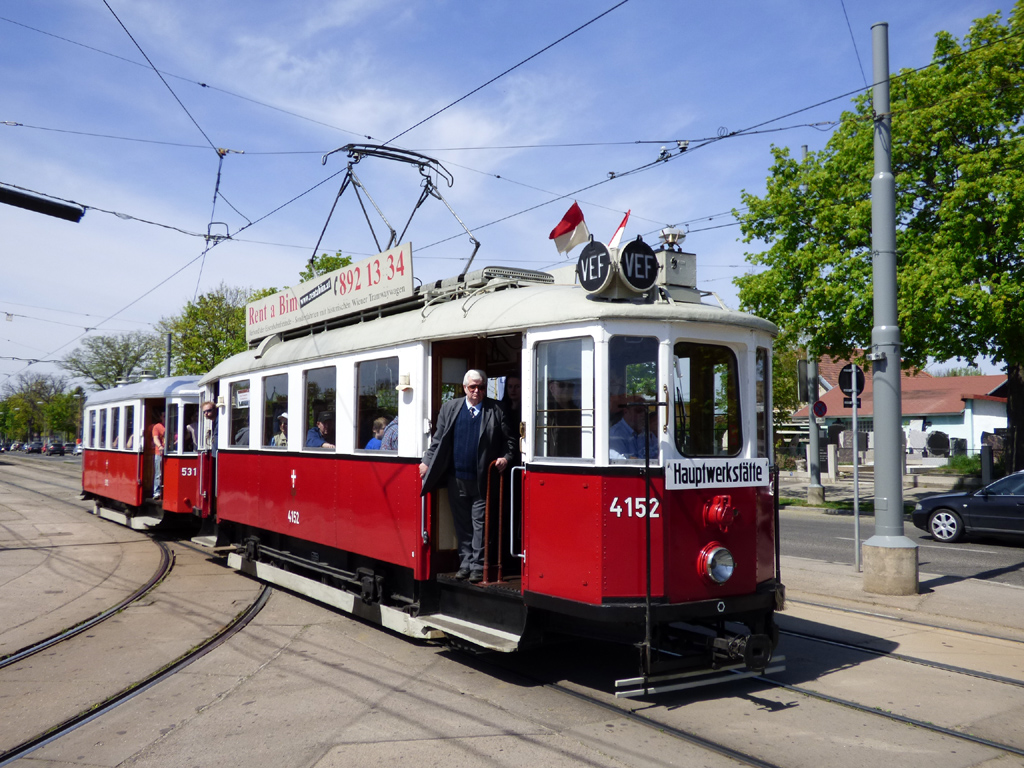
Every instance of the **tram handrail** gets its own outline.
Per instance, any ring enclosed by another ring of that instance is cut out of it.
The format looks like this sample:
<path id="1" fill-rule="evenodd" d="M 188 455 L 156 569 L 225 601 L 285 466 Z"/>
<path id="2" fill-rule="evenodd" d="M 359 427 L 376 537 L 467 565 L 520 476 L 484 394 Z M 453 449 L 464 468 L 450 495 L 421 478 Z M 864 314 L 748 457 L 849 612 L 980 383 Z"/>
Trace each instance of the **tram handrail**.
<path id="1" fill-rule="evenodd" d="M 519 553 L 515 551 L 515 520 L 516 498 L 516 491 L 517 485 L 515 481 L 515 474 L 517 471 L 525 473 L 525 466 L 515 466 L 511 468 L 510 477 L 511 486 L 510 491 L 510 529 L 509 540 L 510 554 L 515 557 L 519 558 L 525 562 L 525 552 Z"/>

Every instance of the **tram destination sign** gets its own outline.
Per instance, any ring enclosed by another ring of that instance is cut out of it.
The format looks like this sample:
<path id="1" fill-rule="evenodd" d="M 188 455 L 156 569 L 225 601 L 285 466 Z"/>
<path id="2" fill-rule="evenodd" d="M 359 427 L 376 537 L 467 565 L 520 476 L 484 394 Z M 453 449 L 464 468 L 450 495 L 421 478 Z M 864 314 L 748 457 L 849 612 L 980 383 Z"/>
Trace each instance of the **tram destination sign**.
<path id="1" fill-rule="evenodd" d="M 285 331 L 299 328 L 411 297 L 414 292 L 411 243 L 405 243 L 379 254 L 334 271 L 323 274 L 309 281 L 247 304 L 246 309 L 246 339 L 248 343 Z"/>
<path id="2" fill-rule="evenodd" d="M 748 459 L 737 458 L 733 459 L 687 459 L 667 461 L 665 467 L 665 490 L 766 486 L 770 484 L 769 462 L 767 458 Z"/>

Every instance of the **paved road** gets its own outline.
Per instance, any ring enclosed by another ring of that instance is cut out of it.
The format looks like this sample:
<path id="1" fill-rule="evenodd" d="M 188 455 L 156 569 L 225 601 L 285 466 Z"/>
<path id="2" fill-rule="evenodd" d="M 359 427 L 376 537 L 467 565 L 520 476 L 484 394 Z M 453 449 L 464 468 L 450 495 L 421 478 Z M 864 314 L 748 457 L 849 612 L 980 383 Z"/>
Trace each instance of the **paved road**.
<path id="1" fill-rule="evenodd" d="M 905 534 L 919 545 L 918 559 L 920 571 L 952 577 L 984 579 L 1024 587 L 1024 539 L 974 538 L 954 544 L 938 544 L 930 536 L 907 522 L 904 527 Z M 782 540 L 782 553 L 785 555 L 854 565 L 854 523 L 852 514 L 830 514 L 820 510 L 800 509 L 784 509 L 781 514 Z M 873 534 L 874 522 L 871 516 L 861 516 L 861 540 L 866 540 Z"/>

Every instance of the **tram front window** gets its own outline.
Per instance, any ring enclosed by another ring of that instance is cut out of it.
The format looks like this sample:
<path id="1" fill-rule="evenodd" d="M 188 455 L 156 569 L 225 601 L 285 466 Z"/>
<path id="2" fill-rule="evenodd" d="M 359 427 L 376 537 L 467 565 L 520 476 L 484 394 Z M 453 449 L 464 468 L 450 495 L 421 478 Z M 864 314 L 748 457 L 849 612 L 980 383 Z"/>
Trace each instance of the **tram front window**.
<path id="1" fill-rule="evenodd" d="M 675 441 L 680 452 L 687 456 L 737 456 L 741 449 L 741 436 L 737 358 L 731 350 L 722 346 L 678 341 L 674 348 L 674 407 Z"/>
<path id="2" fill-rule="evenodd" d="M 593 400 L 594 394 L 593 341 L 590 337 L 537 343 L 536 348 L 537 361 L 536 402 L 536 454 L 543 457 L 594 458 Z"/>
<path id="3" fill-rule="evenodd" d="M 179 434 L 179 412 L 177 403 L 169 403 L 166 408 L 165 435 L 165 453 L 170 454 L 176 454 L 180 453 Z"/>
<path id="4" fill-rule="evenodd" d="M 250 419 L 250 387 L 248 379 L 231 383 L 230 388 L 230 427 L 228 444 L 232 446 L 249 447 Z"/>
<path id="5" fill-rule="evenodd" d="M 609 341 L 609 459 L 613 461 L 642 460 L 649 455 L 652 462 L 659 459 L 659 415 L 657 405 L 657 365 L 658 340 L 652 337 L 616 336 Z"/>

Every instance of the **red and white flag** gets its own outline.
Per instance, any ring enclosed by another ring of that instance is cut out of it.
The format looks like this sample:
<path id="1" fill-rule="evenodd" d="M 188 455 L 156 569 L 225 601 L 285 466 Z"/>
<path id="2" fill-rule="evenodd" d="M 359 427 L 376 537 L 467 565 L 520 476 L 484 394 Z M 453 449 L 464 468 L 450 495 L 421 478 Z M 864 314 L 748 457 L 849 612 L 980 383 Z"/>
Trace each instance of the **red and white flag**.
<path id="1" fill-rule="evenodd" d="M 618 247 L 626 225 L 631 212 L 631 209 L 626 213 L 624 218 L 611 239 L 608 244 L 609 249 L 617 248 Z"/>
<path id="2" fill-rule="evenodd" d="M 590 233 L 585 223 L 583 213 L 575 201 L 557 226 L 551 232 L 548 238 L 555 241 L 556 249 L 561 253 L 567 253 L 576 246 L 589 241 Z"/>

